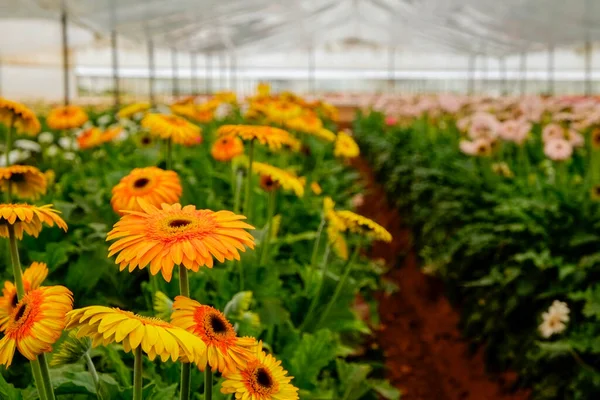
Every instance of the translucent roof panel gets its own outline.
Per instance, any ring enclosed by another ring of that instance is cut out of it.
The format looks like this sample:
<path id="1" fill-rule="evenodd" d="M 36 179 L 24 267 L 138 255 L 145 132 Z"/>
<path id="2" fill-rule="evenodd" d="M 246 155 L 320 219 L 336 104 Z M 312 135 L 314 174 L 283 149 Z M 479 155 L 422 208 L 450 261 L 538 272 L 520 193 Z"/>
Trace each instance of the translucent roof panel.
<path id="1" fill-rule="evenodd" d="M 57 18 L 64 8 L 71 20 L 100 34 L 107 34 L 113 30 L 135 41 L 151 40 L 158 46 L 201 52 L 215 52 L 234 49 L 253 51 L 284 51 L 291 48 L 308 48 L 338 43 L 347 46 L 375 46 L 411 49 L 449 50 L 455 52 L 501 55 L 550 47 L 570 46 L 600 39 L 600 2 L 595 0 L 303 0 L 0 0 L 0 17 L 16 17 L 29 16 Z"/>

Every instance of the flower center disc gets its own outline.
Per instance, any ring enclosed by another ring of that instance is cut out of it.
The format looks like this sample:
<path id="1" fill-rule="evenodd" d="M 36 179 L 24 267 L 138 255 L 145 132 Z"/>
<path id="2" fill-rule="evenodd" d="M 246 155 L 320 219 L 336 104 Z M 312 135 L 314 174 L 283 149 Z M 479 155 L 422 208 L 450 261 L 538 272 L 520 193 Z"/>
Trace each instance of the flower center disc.
<path id="1" fill-rule="evenodd" d="M 273 385 L 273 380 L 270 373 L 265 368 L 261 367 L 257 370 L 256 375 L 256 380 L 258 384 L 264 388 L 269 389 L 271 389 Z"/>
<path id="2" fill-rule="evenodd" d="M 12 174 L 9 180 L 13 183 L 20 183 L 25 182 L 25 175 L 21 173 L 14 173 L 16 174 Z"/>
<path id="3" fill-rule="evenodd" d="M 14 309 L 17 306 L 18 302 L 18 296 L 16 292 L 16 290 L 11 300 L 11 304 Z"/>
<path id="4" fill-rule="evenodd" d="M 149 183 L 149 179 L 145 178 L 138 178 L 134 183 L 134 187 L 139 188 L 143 188 Z"/>
<path id="5" fill-rule="evenodd" d="M 19 321 L 24 315 L 27 309 L 27 305 L 26 304 L 22 304 L 17 310 L 14 318 L 15 322 L 19 322 Z M 16 296 L 15 297 L 16 299 Z"/>
<path id="6" fill-rule="evenodd" d="M 212 315 L 210 318 L 210 325 L 212 330 L 217 334 L 224 334 L 228 332 L 227 327 L 223 320 L 217 315 Z"/>
<path id="7" fill-rule="evenodd" d="M 180 219 L 176 219 L 174 220 L 173 220 L 168 223 L 169 227 L 174 228 L 180 228 L 185 227 L 191 224 L 192 222 L 188 220 Z"/>

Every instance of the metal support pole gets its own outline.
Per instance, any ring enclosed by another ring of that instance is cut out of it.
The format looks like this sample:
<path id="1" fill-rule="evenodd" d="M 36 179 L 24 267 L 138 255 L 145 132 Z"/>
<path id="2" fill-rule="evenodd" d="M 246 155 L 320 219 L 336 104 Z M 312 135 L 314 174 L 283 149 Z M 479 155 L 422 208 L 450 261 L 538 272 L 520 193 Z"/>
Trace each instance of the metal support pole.
<path id="1" fill-rule="evenodd" d="M 554 63 L 554 46 L 550 45 L 548 49 L 548 67 L 547 76 L 548 80 L 547 85 L 548 83 L 547 91 L 549 95 L 553 95 L 554 93 L 555 86 L 554 75 L 554 68 L 555 70 Z"/>
<path id="2" fill-rule="evenodd" d="M 395 91 L 396 82 L 395 75 L 395 47 L 391 46 L 390 46 L 389 50 L 388 79 L 388 88 L 390 93 L 396 92 Z"/>
<path id="3" fill-rule="evenodd" d="M 115 29 L 111 33 L 111 39 L 112 61 L 113 85 L 114 102 L 114 106 L 117 110 L 120 106 L 120 98 L 119 71 L 118 58 L 117 37 L 117 33 Z"/>
<path id="4" fill-rule="evenodd" d="M 176 100 L 179 95 L 179 89 L 178 64 L 177 60 L 178 54 L 176 49 L 172 49 L 171 51 L 172 65 L 172 96 L 174 101 Z"/>
<path id="5" fill-rule="evenodd" d="M 61 15 L 61 26 L 62 40 L 63 74 L 63 82 L 64 98 L 63 102 L 65 106 L 70 104 L 70 93 L 69 70 L 69 54 L 68 43 L 67 20 L 67 11 L 63 2 L 63 7 Z"/>
<path id="6" fill-rule="evenodd" d="M 237 84 L 237 58 L 234 52 L 233 51 L 230 55 L 230 76 L 231 90 L 236 94 L 238 89 Z"/>
<path id="7" fill-rule="evenodd" d="M 314 95 L 316 92 L 316 80 L 315 73 L 316 67 L 315 52 L 314 48 L 311 47 L 309 50 L 309 63 L 308 68 L 309 88 L 309 92 Z"/>
<path id="8" fill-rule="evenodd" d="M 588 37 L 585 44 L 585 92 L 586 96 L 591 96 L 593 92 L 592 71 L 592 44 Z"/>
<path id="9" fill-rule="evenodd" d="M 225 90 L 227 86 L 227 79 L 226 72 L 227 66 L 226 59 L 226 55 L 223 51 L 220 55 L 219 60 L 220 64 L 219 67 L 219 82 L 220 90 Z"/>
<path id="10" fill-rule="evenodd" d="M 197 55 L 196 53 L 192 53 L 190 54 L 191 84 L 191 94 L 194 96 L 198 95 L 199 91 L 197 75 Z"/>
<path id="11" fill-rule="evenodd" d="M 527 56 L 526 52 L 522 52 L 521 54 L 520 63 L 520 93 L 521 95 L 525 95 L 527 90 Z"/>
<path id="12" fill-rule="evenodd" d="M 469 57 L 468 64 L 468 72 L 467 93 L 470 95 L 474 94 L 475 88 L 475 77 L 476 59 L 476 55 L 472 53 Z"/>
<path id="13" fill-rule="evenodd" d="M 151 106 L 154 107 L 156 106 L 155 89 L 155 75 L 156 73 L 155 68 L 154 51 L 154 47 L 151 38 L 148 42 L 148 58 L 149 80 L 149 97 Z"/>
<path id="14" fill-rule="evenodd" d="M 489 58 L 487 54 L 485 54 L 481 57 L 483 57 L 482 80 L 481 78 L 482 84 L 482 91 L 486 94 L 489 90 L 490 83 L 489 74 Z"/>
<path id="15" fill-rule="evenodd" d="M 210 53 L 207 53 L 206 56 L 206 93 L 208 94 L 212 94 L 213 90 L 212 85 L 212 57 Z"/>

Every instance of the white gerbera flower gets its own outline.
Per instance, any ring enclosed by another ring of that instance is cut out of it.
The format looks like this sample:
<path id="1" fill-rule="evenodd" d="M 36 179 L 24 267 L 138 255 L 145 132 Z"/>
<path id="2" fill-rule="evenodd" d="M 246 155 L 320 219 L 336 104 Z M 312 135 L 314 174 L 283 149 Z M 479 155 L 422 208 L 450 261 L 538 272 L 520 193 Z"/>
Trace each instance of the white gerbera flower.
<path id="1" fill-rule="evenodd" d="M 539 325 L 539 331 L 544 338 L 548 338 L 555 334 L 562 333 L 566 328 L 566 324 L 569 320 L 569 315 L 570 311 L 566 303 L 556 300 L 555 300 L 549 308 L 547 312 L 542 313 L 543 322 Z"/>
<path id="2" fill-rule="evenodd" d="M 56 156 L 59 152 L 59 147 L 55 145 L 51 145 L 46 151 L 46 154 L 47 156 L 52 158 Z"/>
<path id="3" fill-rule="evenodd" d="M 50 132 L 43 132 L 38 135 L 38 140 L 40 143 L 47 144 L 53 143 L 54 139 L 54 135 Z"/>
<path id="4" fill-rule="evenodd" d="M 19 139 L 14 142 L 14 146 L 17 148 L 34 152 L 40 152 L 41 150 L 41 146 L 36 142 L 31 140 L 23 139 Z"/>

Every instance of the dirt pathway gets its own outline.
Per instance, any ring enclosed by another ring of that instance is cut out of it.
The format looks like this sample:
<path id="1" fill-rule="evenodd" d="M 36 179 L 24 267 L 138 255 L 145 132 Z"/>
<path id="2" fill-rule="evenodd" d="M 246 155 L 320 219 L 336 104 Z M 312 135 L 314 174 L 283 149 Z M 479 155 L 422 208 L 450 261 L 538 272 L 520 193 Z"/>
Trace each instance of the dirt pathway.
<path id="1" fill-rule="evenodd" d="M 381 295 L 380 300 L 381 329 L 378 334 L 379 342 L 386 356 L 386 364 L 390 381 L 403 392 L 402 400 L 524 400 L 528 398 L 527 392 L 511 393 L 506 389 L 516 377 L 511 374 L 505 374 L 493 380 L 486 375 L 483 358 L 480 353 L 473 356 L 468 352 L 468 343 L 462 339 L 457 327 L 460 317 L 443 295 L 443 285 L 440 281 L 424 275 L 418 268 L 416 257 L 411 248 L 409 231 L 402 227 L 400 217 L 396 210 L 391 209 L 381 188 L 373 182 L 372 174 L 366 163 L 361 161 L 356 165 L 368 185 L 363 207 L 358 211 L 386 227 L 394 237 L 393 245 L 375 244 L 372 250 L 373 258 L 383 258 L 391 265 L 397 266 L 386 276 L 400 288 L 397 292 L 389 296 Z"/>

